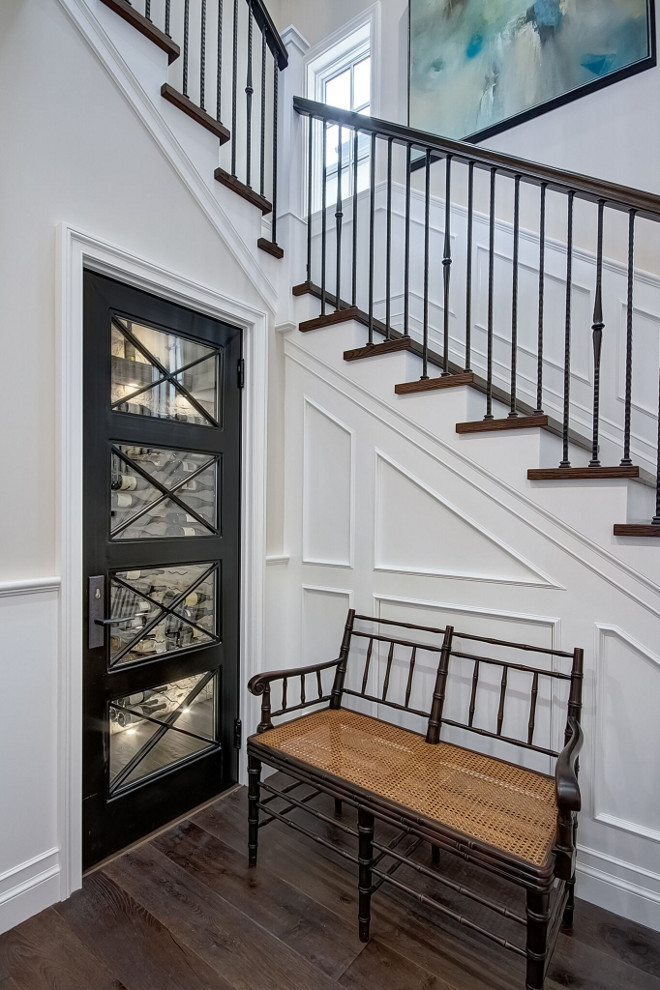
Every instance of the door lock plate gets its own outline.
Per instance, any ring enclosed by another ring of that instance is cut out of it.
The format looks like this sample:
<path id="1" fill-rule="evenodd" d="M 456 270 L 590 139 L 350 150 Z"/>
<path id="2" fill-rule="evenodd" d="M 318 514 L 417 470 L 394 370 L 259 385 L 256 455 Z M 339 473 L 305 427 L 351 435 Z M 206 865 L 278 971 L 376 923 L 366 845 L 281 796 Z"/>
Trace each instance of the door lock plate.
<path id="1" fill-rule="evenodd" d="M 99 575 L 88 578 L 88 649 L 96 649 L 103 646 L 105 642 L 105 626 L 97 620 L 103 620 L 105 609 L 105 575 Z"/>

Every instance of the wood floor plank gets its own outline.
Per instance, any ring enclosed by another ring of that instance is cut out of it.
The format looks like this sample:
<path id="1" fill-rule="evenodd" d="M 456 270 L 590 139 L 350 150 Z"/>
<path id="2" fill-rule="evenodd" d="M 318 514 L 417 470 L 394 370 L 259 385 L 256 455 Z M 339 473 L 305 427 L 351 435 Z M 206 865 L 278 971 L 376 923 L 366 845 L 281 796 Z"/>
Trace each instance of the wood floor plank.
<path id="1" fill-rule="evenodd" d="M 336 978 L 344 972 L 363 948 L 354 925 L 347 925 L 335 914 L 312 900 L 298 888 L 276 876 L 266 868 L 249 869 L 245 856 L 188 820 L 154 840 L 154 846 L 249 917 L 332 978 Z"/>
<path id="2" fill-rule="evenodd" d="M 362 952 L 340 980 L 340 985 L 350 990 L 372 990 L 377 987 L 381 990 L 455 990 L 455 986 L 447 982 L 442 978 L 427 971 L 411 961 L 400 956 L 377 939 L 371 939 Z"/>
<path id="3" fill-rule="evenodd" d="M 104 871 L 174 934 L 179 941 L 198 954 L 236 990 L 311 990 L 336 990 L 336 983 L 221 897 L 174 863 L 149 843 L 108 864 Z"/>
<path id="4" fill-rule="evenodd" d="M 231 985 L 219 983 L 217 973 L 195 953 L 187 950 L 168 929 L 101 871 L 86 878 L 83 889 L 74 893 L 69 900 L 57 906 L 56 910 L 84 943 L 103 959 L 129 990 L 198 990 L 220 990 L 223 985 L 228 990 Z"/>
<path id="5" fill-rule="evenodd" d="M 660 933 L 609 912 L 597 906 L 581 900 L 576 907 L 577 923 L 574 934 L 571 938 L 596 948 L 607 955 L 612 956 L 653 976 L 660 979 Z"/>
<path id="6" fill-rule="evenodd" d="M 22 990 L 127 990 L 131 990 L 110 972 L 100 959 L 87 949 L 64 920 L 52 909 L 48 909 L 0 937 L 0 974 L 12 981 Z"/>

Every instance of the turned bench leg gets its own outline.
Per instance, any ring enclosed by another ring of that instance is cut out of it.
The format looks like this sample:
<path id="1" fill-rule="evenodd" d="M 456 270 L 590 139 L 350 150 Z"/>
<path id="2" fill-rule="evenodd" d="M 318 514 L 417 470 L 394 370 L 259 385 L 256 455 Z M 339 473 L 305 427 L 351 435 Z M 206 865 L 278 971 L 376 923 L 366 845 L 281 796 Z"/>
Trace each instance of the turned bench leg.
<path id="1" fill-rule="evenodd" d="M 372 884 L 372 877 L 374 822 L 374 816 L 361 807 L 358 811 L 358 822 L 359 844 L 358 856 L 359 868 L 359 910 L 358 914 L 359 926 L 359 937 L 362 942 L 367 942 L 369 938 L 371 892 Z"/>
<path id="2" fill-rule="evenodd" d="M 249 830 L 248 841 L 249 867 L 255 866 L 257 861 L 259 818 L 259 811 L 257 804 L 259 800 L 260 792 L 261 761 L 250 755 L 248 759 L 248 826 Z"/>
<path id="3" fill-rule="evenodd" d="M 548 932 L 550 916 L 549 907 L 549 894 L 530 890 L 527 894 L 527 944 L 526 948 L 527 964 L 526 990 L 543 990 L 548 944 Z"/>
<path id="4" fill-rule="evenodd" d="M 562 919 L 562 923 L 563 927 L 569 930 L 573 928 L 573 922 L 575 902 L 575 872 L 567 884 L 568 896 Z M 577 819 L 575 818 L 573 829 L 573 847 L 577 849 Z"/>

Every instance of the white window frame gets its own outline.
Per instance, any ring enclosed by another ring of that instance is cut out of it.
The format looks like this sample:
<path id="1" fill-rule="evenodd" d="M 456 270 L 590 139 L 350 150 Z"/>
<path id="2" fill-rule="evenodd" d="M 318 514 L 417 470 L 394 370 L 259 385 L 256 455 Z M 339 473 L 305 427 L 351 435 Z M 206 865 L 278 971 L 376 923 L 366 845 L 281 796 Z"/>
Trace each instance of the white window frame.
<path id="1" fill-rule="evenodd" d="M 371 61 L 370 97 L 370 116 L 378 116 L 380 99 L 380 33 L 381 5 L 378 1 L 360 13 L 307 52 L 305 59 L 305 96 L 317 102 L 324 102 L 325 86 L 326 82 L 369 54 Z M 313 162 L 320 163 L 322 154 L 322 142 L 321 129 L 318 125 L 313 150 Z M 320 209 L 320 196 L 315 195 L 315 200 L 312 205 L 313 213 Z M 314 189 L 319 186 L 315 180 Z"/>

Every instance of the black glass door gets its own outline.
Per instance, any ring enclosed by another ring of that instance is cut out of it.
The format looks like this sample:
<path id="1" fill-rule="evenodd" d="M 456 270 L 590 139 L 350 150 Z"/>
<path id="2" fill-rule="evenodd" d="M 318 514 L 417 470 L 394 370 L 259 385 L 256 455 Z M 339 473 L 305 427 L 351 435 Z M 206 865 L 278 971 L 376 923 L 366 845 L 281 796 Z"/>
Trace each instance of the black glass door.
<path id="1" fill-rule="evenodd" d="M 83 695 L 83 865 L 88 867 L 223 790 L 237 779 L 234 732 L 238 709 L 240 510 L 240 330 L 88 271 L 84 283 L 84 549 L 85 599 Z"/>

